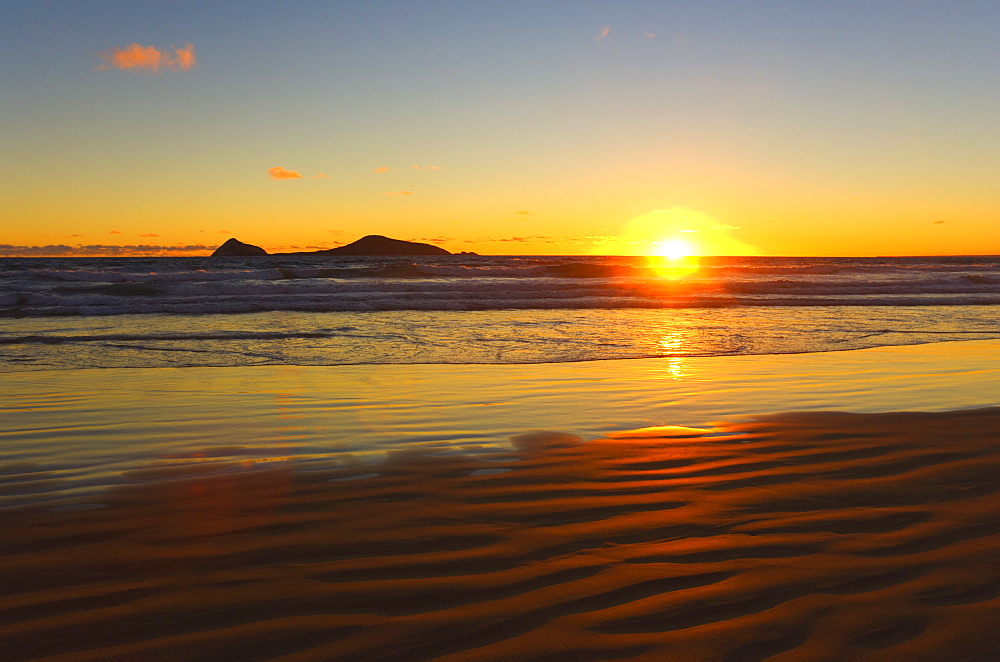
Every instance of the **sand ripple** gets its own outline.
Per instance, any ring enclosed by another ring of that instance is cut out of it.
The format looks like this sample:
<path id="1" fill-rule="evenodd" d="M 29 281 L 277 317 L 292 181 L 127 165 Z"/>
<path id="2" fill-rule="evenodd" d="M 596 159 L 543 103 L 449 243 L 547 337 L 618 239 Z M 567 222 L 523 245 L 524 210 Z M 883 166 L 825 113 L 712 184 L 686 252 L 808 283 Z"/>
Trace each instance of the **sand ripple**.
<path id="1" fill-rule="evenodd" d="M 801 413 L 765 417 L 706 431 L 683 428 L 650 429 L 585 443 L 569 435 L 536 433 L 515 437 L 511 452 L 437 455 L 415 451 L 393 454 L 381 465 L 302 471 L 288 463 L 268 470 L 151 478 L 90 501 L 0 511 L 0 638 L 4 659 L 115 660 L 596 660 L 886 660 L 992 660 L 1000 658 L 1000 424 L 1000 408 L 960 412 L 879 414 Z"/>

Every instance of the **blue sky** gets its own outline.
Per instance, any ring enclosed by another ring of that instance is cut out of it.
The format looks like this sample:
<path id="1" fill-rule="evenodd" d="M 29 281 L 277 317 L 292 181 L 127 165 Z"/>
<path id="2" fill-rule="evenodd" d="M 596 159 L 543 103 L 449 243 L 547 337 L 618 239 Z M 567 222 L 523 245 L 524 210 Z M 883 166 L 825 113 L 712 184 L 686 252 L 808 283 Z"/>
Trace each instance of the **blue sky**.
<path id="1" fill-rule="evenodd" d="M 225 233 L 267 246 L 329 246 L 369 231 L 405 238 L 436 239 L 455 250 L 509 251 L 512 237 L 523 253 L 643 249 L 633 230 L 636 220 L 658 210 L 688 210 L 702 221 L 706 250 L 742 247 L 765 253 L 982 252 L 982 239 L 999 219 L 1000 137 L 994 120 L 1000 105 L 1000 7 L 994 2 L 99 2 L 7 2 L 0 11 L 4 207 L 10 216 L 0 243 L 13 245 L 129 243 L 153 233 L 164 245 L 214 243 Z M 190 45 L 198 64 L 189 71 L 140 72 L 101 67 L 101 53 L 133 43 L 167 52 Z M 301 180 L 274 181 L 266 174 L 275 166 L 298 172 Z M 709 238 L 711 224 L 735 228 Z"/>

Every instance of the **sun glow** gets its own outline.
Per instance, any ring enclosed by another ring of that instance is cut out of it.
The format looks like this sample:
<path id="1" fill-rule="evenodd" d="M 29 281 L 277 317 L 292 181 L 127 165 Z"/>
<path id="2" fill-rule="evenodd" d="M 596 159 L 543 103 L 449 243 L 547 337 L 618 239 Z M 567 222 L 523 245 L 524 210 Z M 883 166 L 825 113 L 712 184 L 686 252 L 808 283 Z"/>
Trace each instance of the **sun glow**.
<path id="1" fill-rule="evenodd" d="M 658 209 L 635 217 L 625 223 L 617 233 L 599 237 L 592 245 L 592 253 L 602 255 L 642 255 L 677 260 L 698 256 L 755 255 L 758 251 L 738 238 L 740 228 L 727 222 L 722 222 L 704 213 L 691 209 L 677 207 L 669 209 Z"/>
<path id="2" fill-rule="evenodd" d="M 685 241 L 681 239 L 671 239 L 659 243 L 657 255 L 675 260 L 695 255 L 696 251 L 690 242 Z"/>
<path id="3" fill-rule="evenodd" d="M 654 270 L 659 277 L 677 281 L 698 271 L 700 267 L 698 259 L 699 251 L 695 244 L 690 241 L 674 237 L 655 243 L 651 248 L 650 254 L 647 258 L 649 266 Z"/>
<path id="4" fill-rule="evenodd" d="M 676 280 L 692 275 L 701 268 L 697 256 L 682 254 L 663 254 L 661 255 L 651 255 L 646 258 L 648 266 L 661 278 Z"/>

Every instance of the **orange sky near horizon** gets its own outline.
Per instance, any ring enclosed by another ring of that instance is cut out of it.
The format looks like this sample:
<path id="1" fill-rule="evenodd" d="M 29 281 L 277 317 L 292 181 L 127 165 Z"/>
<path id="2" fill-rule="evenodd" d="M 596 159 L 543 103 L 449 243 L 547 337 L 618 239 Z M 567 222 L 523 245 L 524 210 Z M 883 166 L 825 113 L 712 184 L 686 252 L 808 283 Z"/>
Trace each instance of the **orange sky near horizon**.
<path id="1" fill-rule="evenodd" d="M 768 210 L 723 213 L 717 217 L 691 208 L 655 209 L 629 216 L 625 199 L 617 205 L 595 203 L 590 214 L 574 205 L 568 212 L 553 204 L 538 211 L 499 209 L 491 212 L 440 201 L 438 206 L 408 196 L 375 201 L 370 211 L 359 201 L 342 222 L 325 220 L 326 210 L 320 201 L 313 209 L 298 207 L 295 219 L 279 209 L 261 209 L 225 223 L 195 217 L 173 222 L 180 212 L 168 207 L 135 212 L 149 218 L 139 228 L 98 218 L 89 221 L 67 211 L 73 224 L 45 222 L 46 233 L 37 231 L 42 219 L 22 229 L 4 230 L 3 243 L 29 247 L 62 246 L 72 249 L 10 251 L 6 255 L 205 255 L 231 236 L 273 252 L 318 250 L 346 244 L 368 233 L 435 244 L 453 252 L 472 251 L 482 254 L 567 255 L 573 254 L 662 255 L 664 242 L 683 241 L 690 255 L 799 255 L 828 256 L 903 255 L 967 255 L 1000 253 L 1000 244 L 987 230 L 994 225 L 992 210 L 971 208 L 956 220 L 942 220 L 942 216 L 911 202 L 910 213 L 863 213 L 859 205 L 844 205 L 839 211 L 831 205 L 808 214 L 790 209 L 782 216 L 767 216 Z M 496 238 L 487 229 L 502 226 L 512 234 Z M 455 220 L 435 223 L 433 218 L 449 215 L 440 208 L 449 208 Z M 306 185 L 313 182 L 276 182 L 276 186 Z M 851 223 L 837 221 L 840 215 L 851 218 Z M 557 229 L 563 234 L 541 234 Z M 22 217 L 32 217 L 31 211 L 25 210 Z"/>
<path id="2" fill-rule="evenodd" d="M 683 242 L 693 254 L 838 256 L 1000 254 L 999 135 L 993 110 L 999 106 L 1000 18 L 987 2 L 948 8 L 921 2 L 904 16 L 888 7 L 849 2 L 833 6 L 777 0 L 753 9 L 736 3 L 709 7 L 669 1 L 655 7 L 581 0 L 571 11 L 555 3 L 532 6 L 511 2 L 461 7 L 432 0 L 419 8 L 391 0 L 372 6 L 334 2 L 287 11 L 264 4 L 192 4 L 182 12 L 152 4 L 128 5 L 104 0 L 90 4 L 58 3 L 61 21 L 31 3 L 0 8 L 0 74 L 5 92 L 0 165 L 0 255 L 206 254 L 230 237 L 276 252 L 327 249 L 372 233 L 483 254 L 659 254 L 665 242 Z"/>

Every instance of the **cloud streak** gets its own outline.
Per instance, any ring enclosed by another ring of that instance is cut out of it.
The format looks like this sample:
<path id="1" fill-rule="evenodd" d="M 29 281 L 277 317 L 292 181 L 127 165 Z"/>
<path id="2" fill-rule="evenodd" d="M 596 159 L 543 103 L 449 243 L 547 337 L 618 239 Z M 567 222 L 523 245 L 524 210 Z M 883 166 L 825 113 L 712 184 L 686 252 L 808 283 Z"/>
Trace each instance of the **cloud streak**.
<path id="1" fill-rule="evenodd" d="M 50 257 L 73 256 L 150 256 L 173 255 L 189 255 L 195 253 L 209 254 L 215 247 L 200 245 L 184 245 L 170 246 L 141 244 L 137 245 L 103 245 L 99 244 L 70 246 L 65 244 L 38 246 L 29 246 L 5 244 L 0 244 L 0 256 L 7 257 Z"/>
<path id="2" fill-rule="evenodd" d="M 484 240 L 483 241 L 488 242 L 492 241 L 497 242 L 517 242 L 524 243 L 528 242 L 543 243 L 556 243 L 556 238 L 544 235 L 533 235 L 529 236 L 517 236 Z M 568 243 L 573 243 L 566 240 L 562 240 Z"/>
<path id="3" fill-rule="evenodd" d="M 293 170 L 286 170 L 284 167 L 276 166 L 268 169 L 268 172 L 271 178 L 275 180 L 302 179 L 302 175 L 298 172 Z"/>
<path id="4" fill-rule="evenodd" d="M 115 47 L 102 51 L 97 54 L 103 63 L 96 69 L 100 71 L 116 69 L 140 73 L 157 74 L 163 71 L 185 72 L 197 66 L 197 62 L 193 44 L 189 43 L 180 48 L 160 49 L 152 45 L 146 46 L 135 43 L 131 43 L 123 48 Z"/>

